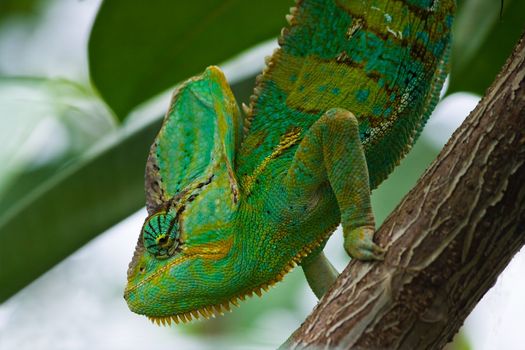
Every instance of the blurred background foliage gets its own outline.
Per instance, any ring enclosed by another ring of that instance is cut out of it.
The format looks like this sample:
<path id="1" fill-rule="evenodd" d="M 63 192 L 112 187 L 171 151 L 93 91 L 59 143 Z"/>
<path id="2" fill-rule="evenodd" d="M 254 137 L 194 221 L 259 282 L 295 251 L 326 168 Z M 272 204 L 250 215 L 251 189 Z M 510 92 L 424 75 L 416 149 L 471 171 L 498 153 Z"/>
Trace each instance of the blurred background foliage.
<path id="1" fill-rule="evenodd" d="M 39 0 L 5 0 L 0 3 L 0 21 L 15 15 L 34 15 L 36 11 L 35 10 L 36 5 Z"/>
<path id="2" fill-rule="evenodd" d="M 26 58 L 11 54 L 20 34 L 11 34 L 0 49 L 0 233 L 0 301 L 4 301 L 98 235 L 144 206 L 143 182 L 145 159 L 150 145 L 159 127 L 169 93 L 177 83 L 200 72 L 208 65 L 222 62 L 239 103 L 248 101 L 255 77 L 262 67 L 261 50 L 247 50 L 278 35 L 291 2 L 280 0 L 254 1 L 228 0 L 206 0 L 187 2 L 160 0 L 150 2 L 118 0 L 105 0 L 100 4 L 90 32 L 87 48 L 80 47 L 85 59 L 78 66 L 68 67 L 59 60 L 51 58 L 50 69 L 42 71 L 27 65 L 22 69 L 17 65 Z M 450 84 L 447 93 L 466 92 L 482 95 L 498 72 L 525 26 L 525 1 L 463 0 L 459 4 L 454 30 Z M 378 224 L 383 221 L 438 153 L 445 140 L 432 142 L 432 134 L 440 132 L 438 127 L 423 135 L 407 158 L 372 196 Z M 219 320 L 191 325 L 184 329 L 190 333 L 222 334 L 243 324 L 243 330 L 260 321 L 258 317 L 270 308 L 277 310 L 298 308 L 294 302 L 303 284 L 300 274 L 292 273 L 278 293 L 270 292 L 266 303 L 250 301 L 238 312 Z M 8 36 L 13 25 L 22 26 L 33 36 L 41 36 L 36 52 L 28 48 L 25 53 L 36 55 L 46 50 L 45 35 L 36 33 L 39 15 L 48 7 L 61 1 L 1 0 L 0 5 L 0 35 Z M 57 30 L 75 32 L 75 19 L 70 19 L 70 25 Z M 462 339 L 456 343 L 457 349 L 469 348 Z M 127 238 L 134 243 L 139 227 Z M 67 6 L 85 6 L 80 2 L 72 2 Z M 263 47 L 276 45 L 274 39 Z"/>

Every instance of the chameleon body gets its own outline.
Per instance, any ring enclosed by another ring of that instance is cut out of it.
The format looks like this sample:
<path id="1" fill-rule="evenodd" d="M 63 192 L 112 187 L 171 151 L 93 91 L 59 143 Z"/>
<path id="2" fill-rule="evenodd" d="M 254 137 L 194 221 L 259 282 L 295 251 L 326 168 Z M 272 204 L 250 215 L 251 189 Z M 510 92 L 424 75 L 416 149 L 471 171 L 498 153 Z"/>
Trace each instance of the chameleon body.
<path id="1" fill-rule="evenodd" d="M 323 244 L 338 224 L 342 222 L 346 250 L 352 257 L 365 260 L 381 259 L 383 250 L 373 242 L 374 222 L 370 202 L 370 191 L 385 179 L 411 147 L 436 103 L 446 74 L 448 48 L 455 0 L 302 0 L 287 17 L 290 25 L 281 32 L 280 46 L 267 62 L 267 67 L 258 78 L 254 94 L 243 118 L 224 76 L 217 67 L 210 67 L 201 75 L 188 80 L 176 90 L 160 131 L 151 148 L 146 170 L 146 191 L 149 216 L 144 223 L 129 270 L 125 297 L 131 310 L 160 322 L 183 321 L 228 310 L 230 305 L 279 281 L 297 264 L 302 264 L 308 280 L 318 296 L 322 295 L 331 268 L 322 255 Z"/>

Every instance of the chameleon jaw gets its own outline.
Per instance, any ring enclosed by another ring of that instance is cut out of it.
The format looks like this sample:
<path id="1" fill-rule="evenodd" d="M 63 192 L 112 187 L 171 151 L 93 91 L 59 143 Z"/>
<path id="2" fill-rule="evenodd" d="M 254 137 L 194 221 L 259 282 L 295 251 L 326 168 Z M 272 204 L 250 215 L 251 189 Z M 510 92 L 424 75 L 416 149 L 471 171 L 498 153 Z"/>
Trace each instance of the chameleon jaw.
<path id="1" fill-rule="evenodd" d="M 329 229 L 315 241 L 303 247 L 299 253 L 297 253 L 275 278 L 252 289 L 244 291 L 221 303 L 202 307 L 187 312 L 169 316 L 147 316 L 148 319 L 159 326 L 170 326 L 173 322 L 176 324 L 189 322 L 195 319 L 205 318 L 206 319 L 214 318 L 218 316 L 222 316 L 227 312 L 231 312 L 233 306 L 239 307 L 239 301 L 245 301 L 247 297 L 252 297 L 254 294 L 261 298 L 263 291 L 266 292 L 277 283 L 283 280 L 284 276 L 291 271 L 306 257 L 314 250 L 321 245 L 322 242 L 330 236 L 337 226 L 337 225 Z"/>

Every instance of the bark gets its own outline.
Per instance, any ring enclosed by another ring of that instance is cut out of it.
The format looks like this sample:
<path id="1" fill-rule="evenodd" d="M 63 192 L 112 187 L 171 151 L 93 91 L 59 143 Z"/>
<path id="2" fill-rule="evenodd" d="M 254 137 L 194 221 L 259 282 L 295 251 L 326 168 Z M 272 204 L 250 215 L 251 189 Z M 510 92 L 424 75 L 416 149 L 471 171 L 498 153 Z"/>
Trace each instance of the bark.
<path id="1" fill-rule="evenodd" d="M 295 349 L 309 348 L 376 349 L 440 349 L 451 340 L 475 305 L 493 284 L 514 255 L 525 244 L 525 42 L 523 36 L 513 54 L 483 99 L 451 138 L 436 160 L 376 233 L 376 241 L 388 250 L 384 262 L 369 263 L 352 261 L 311 314 L 283 346 Z"/>

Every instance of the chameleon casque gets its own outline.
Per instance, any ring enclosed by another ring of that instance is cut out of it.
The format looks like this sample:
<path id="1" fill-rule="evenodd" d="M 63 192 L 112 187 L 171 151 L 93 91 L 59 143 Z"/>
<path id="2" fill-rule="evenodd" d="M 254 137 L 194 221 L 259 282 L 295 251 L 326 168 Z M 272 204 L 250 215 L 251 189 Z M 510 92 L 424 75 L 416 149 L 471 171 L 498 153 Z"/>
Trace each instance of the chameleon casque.
<path id="1" fill-rule="evenodd" d="M 279 39 L 280 46 L 268 60 L 266 68 L 258 78 L 249 107 L 245 105 L 243 118 L 222 71 L 214 66 L 184 83 L 176 90 L 160 131 L 151 148 L 146 168 L 146 190 L 148 217 L 143 225 L 129 270 L 125 298 L 131 310 L 164 324 L 221 313 L 237 302 L 276 283 L 297 264 L 301 264 L 310 285 L 319 298 L 338 274 L 321 252 L 326 241 L 340 222 L 343 228 L 345 249 L 353 259 L 381 260 L 385 251 L 373 242 L 374 224 L 369 192 L 381 183 L 410 149 L 438 100 L 447 70 L 447 62 L 455 0 L 299 0 L 288 16 L 289 27 L 284 28 Z"/>

